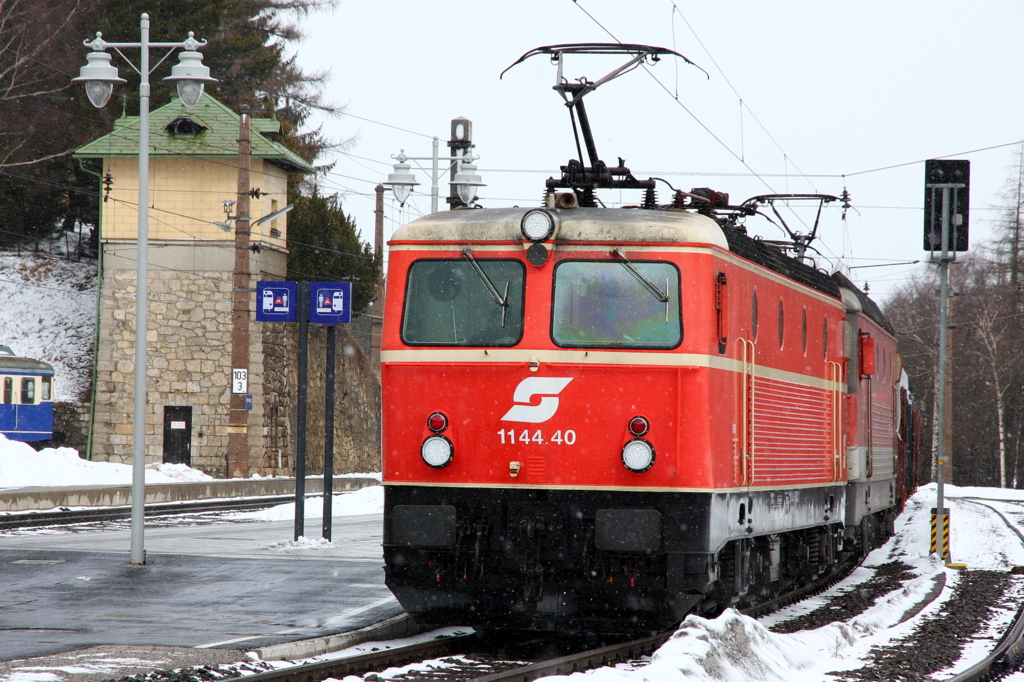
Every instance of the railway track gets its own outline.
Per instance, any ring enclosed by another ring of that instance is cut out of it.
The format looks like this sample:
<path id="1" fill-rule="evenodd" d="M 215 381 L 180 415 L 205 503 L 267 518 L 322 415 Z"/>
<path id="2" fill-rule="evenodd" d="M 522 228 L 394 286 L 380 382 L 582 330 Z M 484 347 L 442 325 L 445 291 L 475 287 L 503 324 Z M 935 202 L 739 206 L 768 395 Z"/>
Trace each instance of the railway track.
<path id="1" fill-rule="evenodd" d="M 1018 610 L 1011 625 L 1007 630 L 999 643 L 987 657 L 972 667 L 948 679 L 947 682 L 977 682 L 998 679 L 1013 671 L 1020 669 L 1024 656 L 1024 604 Z M 999 510 L 994 506 L 973 498 L 960 497 L 953 499 L 986 507 L 998 515 L 1010 530 L 1014 532 L 1024 545 L 1024 533 Z"/>
<path id="2" fill-rule="evenodd" d="M 499 667 L 504 669 L 478 676 L 455 673 L 448 679 L 469 682 L 531 682 L 541 677 L 569 674 L 612 664 L 638 659 L 649 655 L 671 637 L 673 630 L 641 638 L 585 650 L 530 663 L 516 664 L 502 659 L 495 665 L 487 643 L 474 635 L 453 637 L 341 659 L 315 662 L 246 676 L 244 682 L 318 682 L 330 678 L 340 679 L 350 675 L 359 675 L 427 660 L 461 655 L 476 656 L 482 655 L 485 659 L 481 667 Z M 767 613 L 824 590 L 846 577 L 856 564 L 852 564 L 801 589 L 772 600 L 739 611 L 753 617 Z M 431 676 L 432 680 L 447 679 L 442 669 Z"/>
<path id="3" fill-rule="evenodd" d="M 15 513 L 0 516 L 0 531 L 18 528 L 65 525 L 130 519 L 131 515 L 131 505 L 120 506 L 100 507 L 74 510 L 70 509 L 45 512 Z M 145 505 L 145 517 L 154 517 L 226 511 L 241 511 L 256 510 L 294 501 L 294 494 L 273 496 L 159 503 Z M 322 497 L 318 494 L 306 497 Z"/>

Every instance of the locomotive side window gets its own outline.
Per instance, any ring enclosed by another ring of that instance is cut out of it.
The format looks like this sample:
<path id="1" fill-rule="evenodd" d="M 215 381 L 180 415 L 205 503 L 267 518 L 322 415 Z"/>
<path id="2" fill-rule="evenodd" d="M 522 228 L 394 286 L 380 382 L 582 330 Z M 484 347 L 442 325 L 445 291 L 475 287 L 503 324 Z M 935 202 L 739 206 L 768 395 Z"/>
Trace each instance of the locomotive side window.
<path id="1" fill-rule="evenodd" d="M 752 295 L 751 310 L 752 321 L 751 336 L 756 342 L 758 329 L 758 309 L 757 292 L 755 287 Z"/>
<path id="2" fill-rule="evenodd" d="M 50 376 L 44 376 L 40 378 L 42 383 L 41 388 L 41 400 L 48 401 L 52 399 L 52 382 L 53 378 Z"/>
<path id="3" fill-rule="evenodd" d="M 780 298 L 778 305 L 778 339 L 780 348 L 782 348 L 784 344 L 784 309 L 783 302 Z"/>
<path id="4" fill-rule="evenodd" d="M 554 278 L 552 337 L 556 345 L 571 347 L 623 347 L 674 348 L 682 341 L 682 327 L 678 269 L 670 263 L 635 261 L 563 261 L 556 268 Z"/>
<path id="5" fill-rule="evenodd" d="M 525 268 L 521 261 L 509 259 L 467 259 L 425 259 L 414 262 L 409 270 L 401 334 L 403 342 L 409 345 L 463 346 L 513 346 L 522 338 Z"/>
<path id="6" fill-rule="evenodd" d="M 3 404 L 11 404 L 13 401 L 13 377 L 4 377 L 3 384 Z"/>
<path id="7" fill-rule="evenodd" d="M 807 313 L 806 307 L 802 309 L 802 317 L 801 319 L 802 323 L 801 328 L 802 348 L 802 352 L 806 355 L 807 351 Z"/>
<path id="8" fill-rule="evenodd" d="M 35 379 L 30 377 L 24 377 L 21 379 L 20 402 L 22 404 L 35 404 Z"/>

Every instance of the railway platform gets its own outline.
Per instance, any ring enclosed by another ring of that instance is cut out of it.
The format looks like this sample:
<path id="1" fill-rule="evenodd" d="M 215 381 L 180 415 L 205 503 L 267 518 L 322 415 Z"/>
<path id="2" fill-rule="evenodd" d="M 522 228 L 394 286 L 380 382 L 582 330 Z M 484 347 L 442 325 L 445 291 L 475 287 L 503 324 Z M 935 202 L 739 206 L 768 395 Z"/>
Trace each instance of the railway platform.
<path id="1" fill-rule="evenodd" d="M 131 485 L 86 485 L 82 486 L 58 486 L 11 488 L 0 487 L 0 513 L 70 507 L 118 506 L 131 504 Z M 146 489 L 146 504 L 243 497 L 266 497 L 278 495 L 293 495 L 295 491 L 295 478 L 266 478 L 262 479 L 221 479 L 175 483 L 147 484 Z M 333 480 L 333 491 L 338 492 L 379 484 L 379 479 L 369 476 L 336 476 Z M 305 487 L 306 493 L 321 493 L 323 489 L 323 477 L 306 477 Z"/>
<path id="2" fill-rule="evenodd" d="M 0 661 L 52 655 L 97 646 L 150 646 L 262 652 L 265 658 L 293 658 L 322 652 L 327 641 L 399 617 L 403 611 L 384 585 L 380 514 L 333 518 L 333 546 L 314 548 L 292 547 L 293 521 L 235 522 L 204 520 L 198 523 L 147 524 L 145 533 L 146 565 L 129 565 L 130 531 L 124 522 L 107 528 L 83 526 L 0 534 Z M 305 537 L 320 538 L 320 519 L 306 519 Z"/>

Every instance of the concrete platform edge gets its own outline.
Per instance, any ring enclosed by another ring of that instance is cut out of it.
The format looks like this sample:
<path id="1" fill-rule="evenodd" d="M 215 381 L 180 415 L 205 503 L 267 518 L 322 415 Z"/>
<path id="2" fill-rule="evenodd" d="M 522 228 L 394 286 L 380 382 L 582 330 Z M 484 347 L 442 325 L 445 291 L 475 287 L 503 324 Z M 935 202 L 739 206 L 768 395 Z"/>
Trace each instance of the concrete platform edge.
<path id="1" fill-rule="evenodd" d="M 368 641 L 382 639 L 394 639 L 412 636 L 433 629 L 429 626 L 416 625 L 406 612 L 375 624 L 355 631 L 329 636 L 267 646 L 252 650 L 263 660 L 291 660 L 311 657 L 341 650 Z"/>
<path id="2" fill-rule="evenodd" d="M 119 486 L 41 487 L 22 488 L 0 492 L 0 512 L 47 510 L 59 507 L 91 507 L 131 505 L 131 485 Z M 295 479 L 225 479 L 206 481 L 146 485 L 146 504 L 239 497 L 258 497 L 280 495 L 293 495 L 295 491 Z M 381 483 L 374 477 L 338 477 L 333 480 L 333 489 L 337 492 L 357 489 Z M 318 493 L 323 491 L 323 481 L 319 478 L 308 478 L 306 482 L 306 493 Z"/>

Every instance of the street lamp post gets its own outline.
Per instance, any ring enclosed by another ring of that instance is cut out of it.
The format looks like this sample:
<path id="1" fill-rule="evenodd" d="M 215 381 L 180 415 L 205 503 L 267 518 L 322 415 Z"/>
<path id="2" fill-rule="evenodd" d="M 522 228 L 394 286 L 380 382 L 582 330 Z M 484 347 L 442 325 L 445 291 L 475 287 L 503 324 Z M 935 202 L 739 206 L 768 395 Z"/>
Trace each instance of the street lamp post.
<path id="1" fill-rule="evenodd" d="M 147 357 L 148 245 L 148 217 L 150 66 L 149 48 L 168 49 L 167 57 L 176 49 L 182 49 L 178 64 L 172 68 L 172 75 L 163 80 L 176 83 L 178 95 L 186 107 L 194 106 L 201 97 L 205 84 L 216 82 L 209 74 L 209 69 L 202 64 L 202 55 L 196 50 L 207 43 L 195 40 L 191 31 L 186 41 L 171 43 L 149 41 L 149 14 L 143 13 L 140 19 L 141 41 L 136 43 L 106 42 L 98 32 L 94 40 L 87 40 L 83 43 L 93 50 L 87 57 L 87 62 L 73 82 L 83 82 L 91 104 L 101 109 L 109 99 L 115 84 L 127 82 L 118 76 L 117 68 L 110 64 L 111 56 L 105 50 L 112 48 L 124 57 L 121 48 L 140 48 L 140 65 L 137 71 L 140 75 L 139 166 L 136 320 L 133 436 L 133 465 L 130 561 L 137 566 L 145 563 L 143 539 L 145 491 L 146 379 Z"/>
<path id="2" fill-rule="evenodd" d="M 398 163 L 394 164 L 394 171 L 382 185 L 390 186 L 396 199 L 403 205 L 418 184 L 407 161 L 412 160 L 432 161 L 431 172 L 431 214 L 438 211 L 438 203 L 439 163 L 441 159 L 449 162 L 449 168 L 452 172 L 450 204 L 469 206 L 476 196 L 476 188 L 484 186 L 473 162 L 481 157 L 472 154 L 470 149 L 474 146 L 471 141 L 471 122 L 466 119 L 459 118 L 452 121 L 452 139 L 447 143 L 453 150 L 453 155 L 446 157 L 439 157 L 439 138 L 435 136 L 432 141 L 432 157 L 414 157 L 406 155 L 402 149 L 398 155 L 391 155 Z"/>

